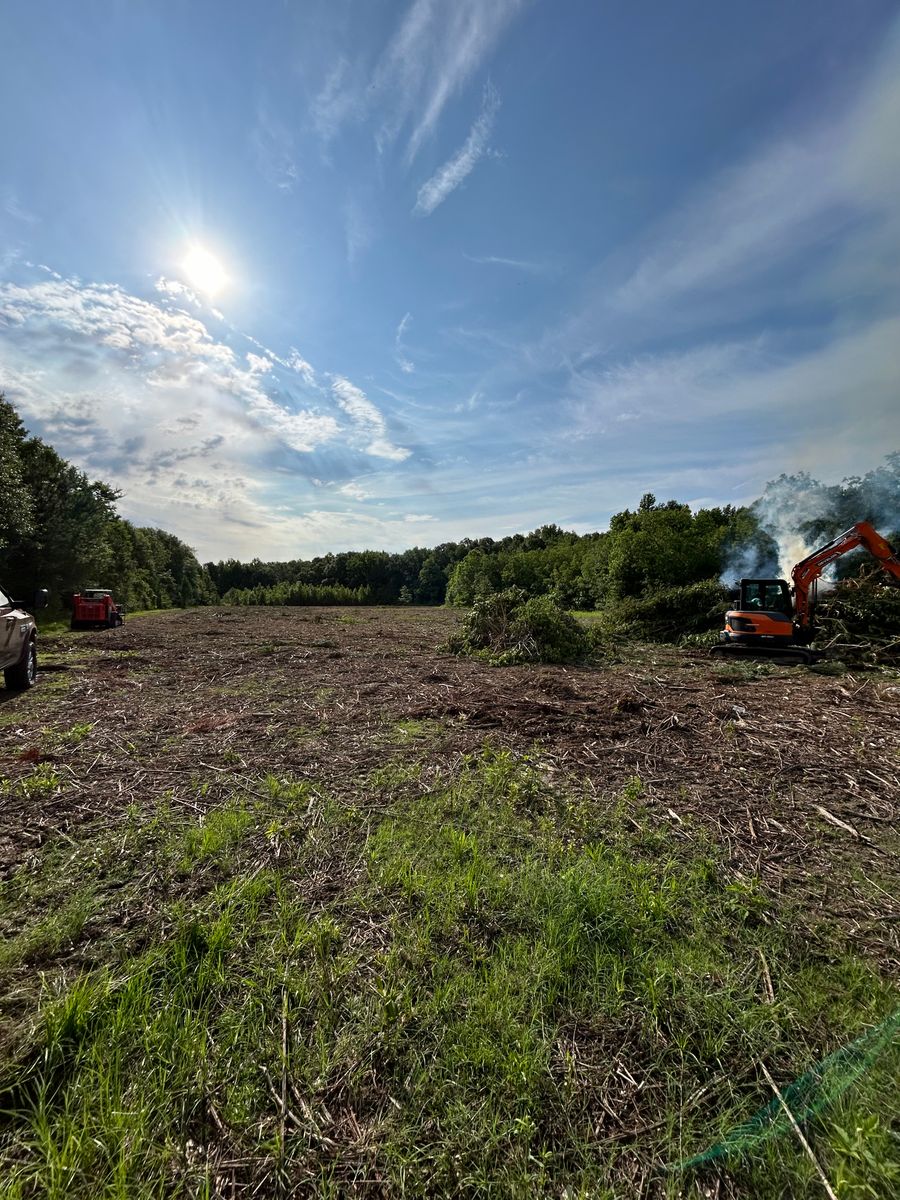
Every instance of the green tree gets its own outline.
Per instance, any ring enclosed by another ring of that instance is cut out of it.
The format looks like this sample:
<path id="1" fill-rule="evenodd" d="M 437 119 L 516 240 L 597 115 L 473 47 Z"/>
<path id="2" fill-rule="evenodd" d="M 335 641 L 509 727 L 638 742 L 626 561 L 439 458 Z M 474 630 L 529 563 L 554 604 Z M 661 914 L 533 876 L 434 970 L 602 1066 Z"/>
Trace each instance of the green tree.
<path id="1" fill-rule="evenodd" d="M 502 585 L 501 566 L 496 555 L 489 555 L 479 547 L 472 550 L 456 565 L 451 574 L 447 590 L 447 603 L 457 606 L 469 606 L 480 596 L 485 596 L 500 590 Z"/>
<path id="2" fill-rule="evenodd" d="M 32 496 L 26 482 L 22 460 L 22 451 L 27 435 L 17 413 L 0 392 L 0 552 L 20 541 L 31 533 L 33 526 L 34 509 Z"/>

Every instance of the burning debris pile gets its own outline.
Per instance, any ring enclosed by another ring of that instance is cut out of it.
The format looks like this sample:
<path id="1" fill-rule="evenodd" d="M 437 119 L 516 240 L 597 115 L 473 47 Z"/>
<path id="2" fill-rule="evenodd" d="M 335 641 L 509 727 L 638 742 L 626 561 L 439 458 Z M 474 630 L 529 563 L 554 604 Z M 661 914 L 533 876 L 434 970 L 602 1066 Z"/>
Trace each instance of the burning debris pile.
<path id="1" fill-rule="evenodd" d="M 817 646 L 832 656 L 851 663 L 900 666 L 900 588 L 885 587 L 879 578 L 845 579 L 820 599 L 816 612 Z"/>

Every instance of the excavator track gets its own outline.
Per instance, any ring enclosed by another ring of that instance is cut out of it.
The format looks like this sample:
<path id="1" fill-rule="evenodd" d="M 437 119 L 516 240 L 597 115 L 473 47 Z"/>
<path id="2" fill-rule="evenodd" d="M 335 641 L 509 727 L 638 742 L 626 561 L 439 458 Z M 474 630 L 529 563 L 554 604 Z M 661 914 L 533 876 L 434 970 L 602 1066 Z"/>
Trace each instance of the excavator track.
<path id="1" fill-rule="evenodd" d="M 725 642 L 712 647 L 710 653 L 718 657 L 734 660 L 747 660 L 776 661 L 786 665 L 810 665 L 820 661 L 824 656 L 820 653 L 802 646 L 788 647 L 749 645 L 732 642 Z"/>

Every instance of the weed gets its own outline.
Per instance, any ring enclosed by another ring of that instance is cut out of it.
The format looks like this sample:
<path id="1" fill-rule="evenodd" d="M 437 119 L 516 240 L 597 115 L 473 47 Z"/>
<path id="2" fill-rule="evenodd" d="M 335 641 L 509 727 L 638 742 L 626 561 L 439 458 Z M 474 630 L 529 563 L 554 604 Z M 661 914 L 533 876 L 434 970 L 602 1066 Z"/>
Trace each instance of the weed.
<path id="1" fill-rule="evenodd" d="M 5 779 L 0 779 L 0 795 L 17 796 L 25 800 L 34 800 L 53 793 L 59 789 L 62 782 L 61 777 L 50 763 L 38 763 L 31 774 L 15 782 Z"/>
<path id="2" fill-rule="evenodd" d="M 390 733 L 390 740 L 397 744 L 403 744 L 414 741 L 432 738 L 439 734 L 443 728 L 442 721 L 435 719 L 422 719 L 410 718 L 395 722 Z"/>
<path id="3" fill-rule="evenodd" d="M 73 726 L 59 735 L 59 740 L 64 743 L 71 745 L 76 745 L 89 737 L 94 727 L 92 723 L 78 723 Z"/>
<path id="4" fill-rule="evenodd" d="M 15 937 L 0 942 L 0 970 L 21 963 L 38 961 L 46 956 L 52 956 L 63 946 L 77 940 L 96 907 L 96 899 L 92 888 L 84 887 L 73 895 L 65 899 L 58 908 L 52 909 L 41 919 Z"/>
<path id="5" fill-rule="evenodd" d="M 253 811 L 233 804 L 212 810 L 195 826 L 189 828 L 179 835 L 180 847 L 180 870 L 186 872 L 196 864 L 205 860 L 221 858 L 237 844 L 248 830 L 255 824 Z"/>

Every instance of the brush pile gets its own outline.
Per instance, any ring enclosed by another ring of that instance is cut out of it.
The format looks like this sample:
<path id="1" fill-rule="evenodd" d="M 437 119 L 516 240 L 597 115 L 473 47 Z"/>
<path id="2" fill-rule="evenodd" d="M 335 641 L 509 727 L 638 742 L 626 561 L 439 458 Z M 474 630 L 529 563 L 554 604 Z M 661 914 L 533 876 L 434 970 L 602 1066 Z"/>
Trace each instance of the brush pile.
<path id="1" fill-rule="evenodd" d="M 659 642 L 678 642 L 692 638 L 692 644 L 706 644 L 707 635 L 716 634 L 723 626 L 725 613 L 729 605 L 728 594 L 718 580 L 710 579 L 683 586 L 663 589 L 643 598 L 627 598 L 611 604 L 604 611 L 601 624 L 609 640 L 625 640 Z"/>
<path id="2" fill-rule="evenodd" d="M 447 647 L 452 653 L 480 658 L 495 665 L 509 665 L 532 662 L 555 663 L 571 663 L 585 660 L 590 656 L 594 642 L 588 631 L 549 595 L 529 598 L 522 588 L 512 587 L 503 591 L 479 598 L 463 620 L 460 632 L 450 638 Z"/>
<path id="3" fill-rule="evenodd" d="M 829 656 L 851 663 L 900 667 L 900 588 L 885 586 L 880 579 L 849 579 L 843 581 L 820 600 L 816 610 L 817 648 L 828 652 Z"/>

